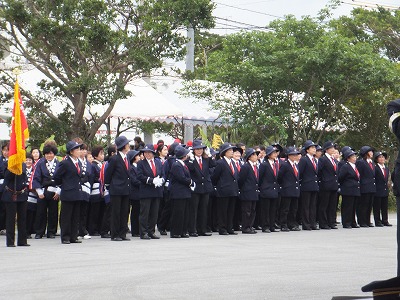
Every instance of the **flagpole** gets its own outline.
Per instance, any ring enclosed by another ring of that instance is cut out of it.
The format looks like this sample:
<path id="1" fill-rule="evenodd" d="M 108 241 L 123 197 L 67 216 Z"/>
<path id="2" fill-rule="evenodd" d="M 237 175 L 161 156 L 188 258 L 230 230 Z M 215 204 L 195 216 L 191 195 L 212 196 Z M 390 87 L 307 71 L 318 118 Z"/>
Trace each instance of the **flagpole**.
<path id="1" fill-rule="evenodd" d="M 16 183 L 17 179 L 17 175 L 14 174 L 14 191 L 12 196 L 12 200 L 15 201 L 17 200 L 16 188 L 17 182 Z M 18 77 L 21 73 L 21 72 L 20 68 L 16 67 L 18 68 L 14 68 L 12 72 L 15 76 L 16 78 L 16 82 L 18 82 Z"/>

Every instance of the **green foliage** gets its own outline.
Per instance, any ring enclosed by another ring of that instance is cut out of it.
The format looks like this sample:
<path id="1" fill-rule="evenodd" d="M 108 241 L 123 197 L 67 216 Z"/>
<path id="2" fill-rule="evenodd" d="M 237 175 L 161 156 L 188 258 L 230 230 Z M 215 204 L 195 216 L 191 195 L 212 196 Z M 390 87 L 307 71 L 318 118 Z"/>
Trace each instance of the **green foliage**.
<path id="1" fill-rule="evenodd" d="M 269 26 L 271 32 L 244 32 L 228 36 L 222 42 L 222 47 L 210 53 L 207 65 L 204 69 L 208 80 L 216 83 L 206 85 L 191 81 L 189 91 L 197 96 L 208 100 L 214 108 L 220 110 L 223 117 L 227 118 L 239 133 L 242 141 L 252 144 L 269 143 L 273 141 L 279 141 L 288 145 L 301 145 L 308 137 L 320 143 L 329 136 L 335 140 L 343 136 L 344 131 L 354 128 L 364 128 L 368 123 L 363 108 L 372 107 L 376 118 L 387 120 L 382 109 L 375 109 L 384 107 L 377 100 L 388 93 L 398 90 L 399 75 L 398 68 L 391 61 L 384 57 L 374 43 L 369 40 L 355 42 L 355 38 L 336 28 L 334 22 L 328 23 L 307 17 L 298 20 L 289 15 L 286 19 L 273 21 Z M 377 135 L 377 128 L 368 132 Z"/>
<path id="2" fill-rule="evenodd" d="M 5 0 L 0 9 L 0 24 L 2 32 L 0 39 L 2 45 L 13 47 L 16 58 L 27 60 L 45 75 L 46 79 L 39 84 L 43 94 L 21 91 L 29 105 L 43 112 L 42 117 L 51 119 L 52 129 L 63 129 L 65 124 L 69 126 L 69 130 L 58 132 L 57 136 L 70 138 L 79 136 L 86 140 L 92 140 L 99 127 L 103 124 L 118 99 L 126 98 L 129 94 L 125 89 L 126 84 L 134 78 L 161 66 L 164 58 L 180 58 L 184 53 L 184 45 L 186 38 L 178 31 L 190 25 L 196 28 L 209 28 L 213 26 L 212 12 L 214 5 L 210 0 L 143 0 L 139 2 L 131 0 L 29 0 L 25 1 Z M 93 118 L 89 124 L 83 121 L 85 108 L 102 103 L 107 109 L 104 114 Z M 62 98 L 66 101 L 64 117 L 58 118 L 48 108 L 52 101 L 58 101 Z"/>

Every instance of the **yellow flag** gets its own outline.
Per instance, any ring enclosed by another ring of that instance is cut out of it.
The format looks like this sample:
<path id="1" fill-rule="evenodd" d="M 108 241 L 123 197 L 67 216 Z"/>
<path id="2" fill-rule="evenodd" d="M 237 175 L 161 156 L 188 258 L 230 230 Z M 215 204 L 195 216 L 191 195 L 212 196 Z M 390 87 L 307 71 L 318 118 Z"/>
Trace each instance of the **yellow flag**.
<path id="1" fill-rule="evenodd" d="M 214 134 L 213 137 L 212 143 L 212 147 L 216 150 L 223 144 L 223 141 L 220 135 Z"/>

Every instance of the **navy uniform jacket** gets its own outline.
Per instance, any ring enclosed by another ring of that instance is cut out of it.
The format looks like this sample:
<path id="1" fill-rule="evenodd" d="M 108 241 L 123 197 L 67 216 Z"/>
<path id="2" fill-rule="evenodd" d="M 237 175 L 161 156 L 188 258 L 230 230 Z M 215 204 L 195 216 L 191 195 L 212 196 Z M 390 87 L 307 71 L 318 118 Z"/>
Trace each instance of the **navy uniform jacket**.
<path id="1" fill-rule="evenodd" d="M 84 171 L 82 167 L 81 171 L 82 175 L 81 184 L 86 186 L 86 190 L 85 195 L 86 196 L 85 200 L 88 201 L 89 201 L 90 197 L 90 193 L 94 182 L 95 173 L 94 175 L 93 165 L 86 160 L 86 170 Z M 83 164 L 82 161 L 81 164 Z"/>
<path id="2" fill-rule="evenodd" d="M 56 185 L 61 185 L 60 201 L 77 201 L 86 200 L 86 196 L 82 189 L 81 185 L 81 181 L 83 177 L 82 172 L 78 173 L 76 166 L 72 160 L 68 155 L 64 160 L 59 163 L 58 167 L 55 172 L 54 177 L 54 181 Z M 78 161 L 79 168 L 82 170 L 82 166 L 80 161 Z"/>
<path id="3" fill-rule="evenodd" d="M 319 190 L 318 177 L 318 169 L 314 167 L 309 157 L 306 155 L 301 158 L 298 165 L 300 184 L 300 190 L 303 191 L 312 192 L 316 192 Z M 317 165 L 316 161 L 314 165 Z"/>
<path id="4" fill-rule="evenodd" d="M 41 158 L 36 164 L 34 170 L 32 182 L 32 187 L 33 189 L 44 188 L 50 186 L 57 186 L 54 182 L 53 178 L 50 174 L 48 169 L 46 165 L 47 161 L 45 158 Z M 56 159 L 54 159 L 55 169 L 53 177 L 59 166 L 59 161 Z"/>
<path id="5" fill-rule="evenodd" d="M 141 199 L 150 198 L 163 198 L 163 187 L 155 187 L 153 184 L 153 179 L 158 176 L 161 178 L 164 178 L 163 166 L 159 159 L 154 159 L 154 162 L 156 170 L 156 176 L 154 176 L 153 172 L 147 159 L 145 159 L 138 162 L 137 167 L 138 178 L 141 183 L 140 190 L 139 194 Z"/>
<path id="6" fill-rule="evenodd" d="M 0 156 L 0 193 L 3 192 L 4 188 L 4 175 L 7 164 L 7 160 L 2 156 Z"/>
<path id="7" fill-rule="evenodd" d="M 333 165 L 329 158 L 325 155 L 323 155 L 318 161 L 318 172 L 319 186 L 319 190 L 328 191 L 337 191 L 338 189 L 338 172 L 336 168 L 336 172 Z"/>
<path id="8" fill-rule="evenodd" d="M 340 190 L 341 195 L 348 196 L 360 196 L 360 181 L 355 171 L 351 165 L 347 162 L 343 162 L 345 163 L 342 163 L 340 168 L 338 178 L 340 185 Z"/>
<path id="9" fill-rule="evenodd" d="M 356 165 L 358 170 L 360 174 L 360 190 L 362 194 L 369 193 L 375 193 L 376 191 L 375 176 L 375 167 L 373 162 L 373 169 L 372 169 L 367 161 L 363 159 L 360 159 L 356 161 Z"/>
<path id="10" fill-rule="evenodd" d="M 375 197 L 388 197 L 389 193 L 388 185 L 389 169 L 386 165 L 385 167 L 386 173 L 387 174 L 385 179 L 381 168 L 377 163 L 376 167 L 375 178 L 376 186 L 376 190 Z"/>
<path id="11" fill-rule="evenodd" d="M 258 201 L 259 199 L 259 193 L 258 180 L 254 172 L 253 166 L 252 166 L 249 161 L 241 166 L 241 170 L 239 174 L 238 184 L 240 192 L 239 196 L 240 200 L 245 201 Z"/>
<path id="12" fill-rule="evenodd" d="M 210 158 L 202 158 L 202 164 L 203 168 L 201 170 L 196 158 L 192 161 L 187 159 L 185 162 L 190 172 L 191 179 L 195 182 L 196 185 L 193 193 L 200 194 L 204 194 L 209 193 L 213 191 L 213 186 L 211 182 L 210 171 L 211 167 L 215 166 L 215 162 Z"/>
<path id="13" fill-rule="evenodd" d="M 259 169 L 259 181 L 260 197 L 265 198 L 278 198 L 279 196 L 279 186 L 277 181 L 278 171 L 278 167 L 276 167 L 276 175 L 275 175 L 273 170 L 268 159 L 263 161 L 265 162 L 260 164 Z"/>
<path id="14" fill-rule="evenodd" d="M 104 184 L 109 186 L 109 192 L 111 196 L 114 195 L 126 196 L 129 195 L 130 187 L 130 182 L 129 171 L 126 167 L 125 163 L 119 151 L 116 155 L 110 157 L 105 173 Z"/>
<path id="15" fill-rule="evenodd" d="M 282 163 L 281 164 L 278 174 L 278 182 L 280 186 L 280 193 L 282 197 L 288 197 L 286 198 L 293 197 L 299 197 L 300 195 L 299 180 L 298 176 L 295 175 L 293 168 L 290 162 L 286 161 Z"/>
<path id="16" fill-rule="evenodd" d="M 141 183 L 138 178 L 137 166 L 131 165 L 129 170 L 130 176 L 130 192 L 129 196 L 130 200 L 140 200 L 139 193 L 140 185 Z"/>
<path id="17" fill-rule="evenodd" d="M 238 196 L 238 185 L 237 181 L 238 175 L 238 171 L 232 160 L 233 169 L 235 170 L 233 175 L 229 165 L 224 157 L 216 162 L 216 166 L 212 175 L 211 178 L 213 184 L 216 188 L 216 197 L 233 197 Z"/>
<path id="18" fill-rule="evenodd" d="M 24 162 L 22 165 L 22 175 L 16 175 L 7 169 L 7 162 L 4 162 L 3 168 L 4 176 L 4 188 L 1 201 L 6 202 L 13 202 L 15 201 L 20 202 L 27 201 L 28 197 L 27 181 L 28 179 L 26 173 L 26 166 Z M 16 200 L 11 199 L 13 198 L 12 192 L 7 190 L 7 186 L 10 190 L 21 191 L 23 192 L 18 194 Z M 14 180 L 16 180 L 16 186 L 14 186 Z"/>
<path id="19" fill-rule="evenodd" d="M 100 177 L 100 173 L 102 165 L 102 163 L 97 161 L 93 161 L 91 165 L 91 171 L 93 183 L 92 185 L 92 189 L 90 197 L 90 202 L 100 202 L 103 200 L 101 194 L 100 187 L 101 189 Z"/>
<path id="20" fill-rule="evenodd" d="M 173 199 L 184 199 L 191 198 L 191 191 L 190 187 L 192 182 L 189 171 L 188 167 L 183 165 L 180 161 L 176 161 L 172 166 L 170 170 L 170 186 L 169 184 L 170 198 Z"/>

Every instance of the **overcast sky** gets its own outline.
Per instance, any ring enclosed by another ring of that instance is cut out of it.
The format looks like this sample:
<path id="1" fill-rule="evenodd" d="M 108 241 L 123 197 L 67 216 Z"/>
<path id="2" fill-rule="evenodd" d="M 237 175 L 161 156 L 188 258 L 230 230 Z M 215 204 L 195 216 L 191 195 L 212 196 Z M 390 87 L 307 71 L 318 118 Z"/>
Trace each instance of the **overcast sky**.
<path id="1" fill-rule="evenodd" d="M 304 15 L 317 16 L 318 12 L 328 4 L 330 0 L 213 0 L 217 7 L 214 11 L 214 16 L 217 17 L 216 22 L 216 29 L 213 30 L 214 33 L 223 34 L 238 32 L 240 29 L 235 27 L 246 28 L 250 28 L 253 26 L 265 26 L 271 21 L 280 17 L 291 14 L 299 18 Z M 400 0 L 343 0 L 341 5 L 334 13 L 335 17 L 342 15 L 348 15 L 354 7 L 376 7 L 377 4 L 391 8 L 400 6 Z M 225 28 L 232 28 L 231 30 Z"/>

